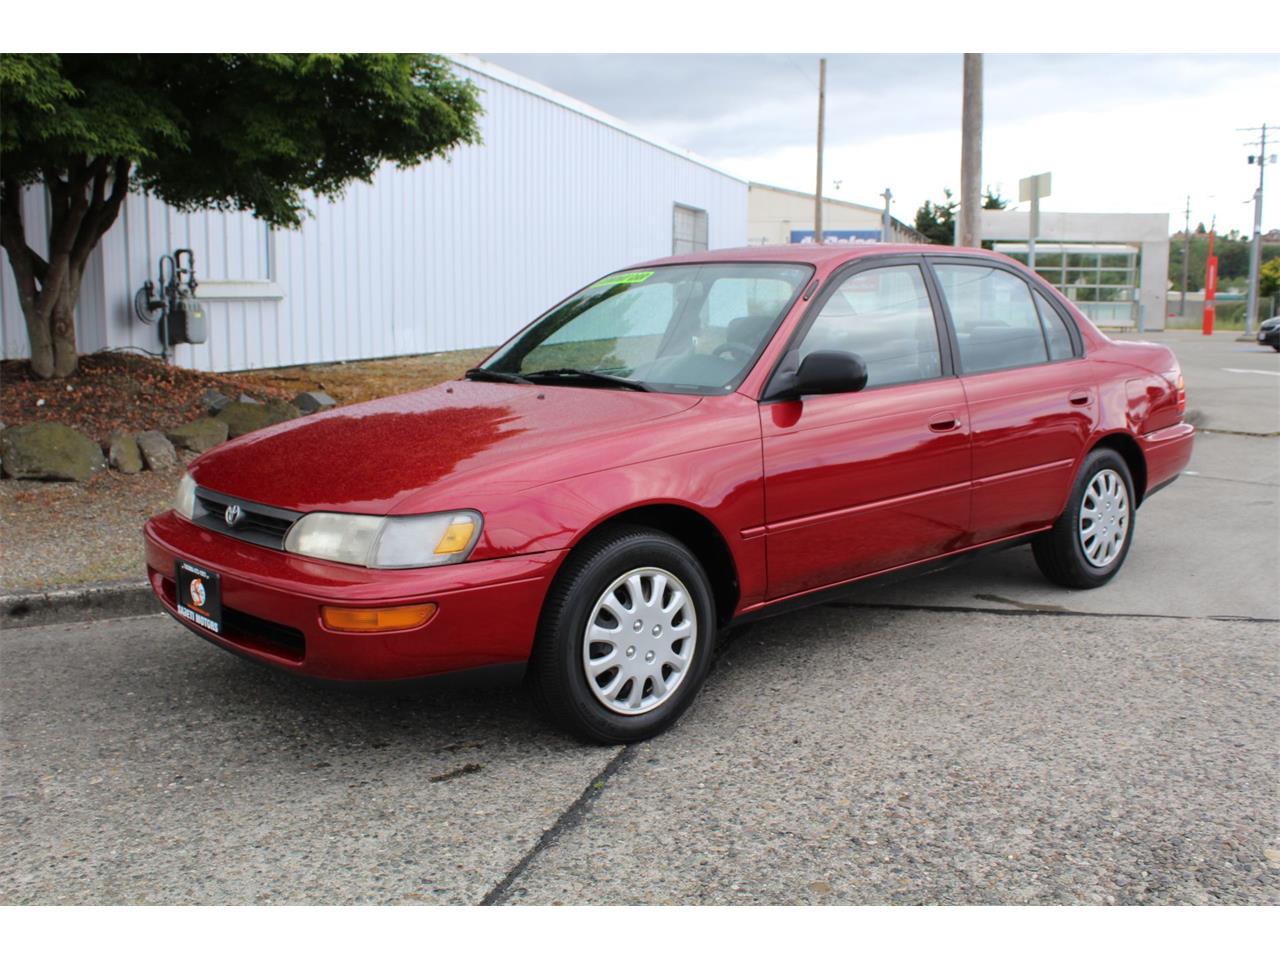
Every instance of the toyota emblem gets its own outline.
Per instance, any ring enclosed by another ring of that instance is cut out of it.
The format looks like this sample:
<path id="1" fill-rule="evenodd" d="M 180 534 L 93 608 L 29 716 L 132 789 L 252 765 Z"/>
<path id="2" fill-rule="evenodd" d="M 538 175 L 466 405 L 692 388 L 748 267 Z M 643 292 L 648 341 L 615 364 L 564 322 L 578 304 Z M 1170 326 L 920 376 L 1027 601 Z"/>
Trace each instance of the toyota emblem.
<path id="1" fill-rule="evenodd" d="M 227 507 L 224 516 L 225 523 L 230 527 L 234 527 L 241 521 L 243 510 L 238 504 L 233 504 Z"/>

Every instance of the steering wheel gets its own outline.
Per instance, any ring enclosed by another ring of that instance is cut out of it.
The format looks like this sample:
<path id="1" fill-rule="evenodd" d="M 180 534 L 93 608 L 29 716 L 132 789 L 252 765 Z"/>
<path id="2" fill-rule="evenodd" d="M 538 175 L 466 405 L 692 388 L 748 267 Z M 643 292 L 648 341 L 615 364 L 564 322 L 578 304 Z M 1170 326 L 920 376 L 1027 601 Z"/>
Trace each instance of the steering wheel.
<path id="1" fill-rule="evenodd" d="M 718 357 L 722 354 L 727 354 L 729 359 L 745 362 L 751 358 L 755 351 L 748 345 L 735 341 L 726 341 L 710 351 L 712 356 Z"/>

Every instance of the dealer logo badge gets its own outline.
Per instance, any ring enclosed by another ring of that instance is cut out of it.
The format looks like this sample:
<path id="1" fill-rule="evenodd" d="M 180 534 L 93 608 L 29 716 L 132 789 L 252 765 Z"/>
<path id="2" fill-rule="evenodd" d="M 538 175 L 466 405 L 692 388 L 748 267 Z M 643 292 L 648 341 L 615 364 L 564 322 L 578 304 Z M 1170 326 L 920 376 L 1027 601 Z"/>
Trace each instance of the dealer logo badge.
<path id="1" fill-rule="evenodd" d="M 198 608 L 202 608 L 207 598 L 203 580 L 197 577 L 192 579 L 189 586 L 189 592 L 192 604 Z"/>
<path id="2" fill-rule="evenodd" d="M 230 527 L 234 527 L 240 522 L 243 512 L 241 507 L 237 504 L 233 504 L 227 507 L 224 516 L 225 523 Z"/>

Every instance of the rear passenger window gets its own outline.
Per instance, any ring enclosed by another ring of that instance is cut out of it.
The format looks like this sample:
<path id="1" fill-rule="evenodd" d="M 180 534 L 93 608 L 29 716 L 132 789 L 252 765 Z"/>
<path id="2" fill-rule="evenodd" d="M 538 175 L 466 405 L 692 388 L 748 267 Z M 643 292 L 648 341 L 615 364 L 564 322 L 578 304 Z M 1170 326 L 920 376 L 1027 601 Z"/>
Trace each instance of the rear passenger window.
<path id="1" fill-rule="evenodd" d="M 943 263 L 934 265 L 951 314 L 958 341 L 962 372 L 975 373 L 1045 363 L 1048 359 L 1045 336 L 1027 284 L 1012 274 L 992 267 Z"/>
<path id="2" fill-rule="evenodd" d="M 815 351 L 836 350 L 857 353 L 867 365 L 869 387 L 931 379 L 941 376 L 940 350 L 933 312 L 920 268 L 913 265 L 876 268 L 859 272 L 845 280 L 826 302 L 799 347 L 800 359 Z"/>
<path id="3" fill-rule="evenodd" d="M 1059 360 L 1071 358 L 1074 354 L 1074 347 L 1068 330 L 1062 317 L 1039 291 L 1033 288 L 1033 294 L 1040 316 L 1051 360 Z"/>

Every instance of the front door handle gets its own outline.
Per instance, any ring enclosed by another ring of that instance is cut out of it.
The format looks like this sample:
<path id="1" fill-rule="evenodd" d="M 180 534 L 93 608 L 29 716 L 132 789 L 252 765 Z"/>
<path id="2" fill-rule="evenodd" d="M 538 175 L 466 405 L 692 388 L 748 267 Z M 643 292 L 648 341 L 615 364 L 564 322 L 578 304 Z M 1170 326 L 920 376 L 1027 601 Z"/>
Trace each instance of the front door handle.
<path id="1" fill-rule="evenodd" d="M 1069 395 L 1069 402 L 1074 405 L 1082 406 L 1090 403 L 1092 398 L 1090 391 L 1078 391 Z"/>
<path id="2" fill-rule="evenodd" d="M 936 416 L 930 421 L 929 428 L 935 432 L 947 432 L 956 429 L 960 426 L 960 419 L 953 414 L 941 414 Z"/>

